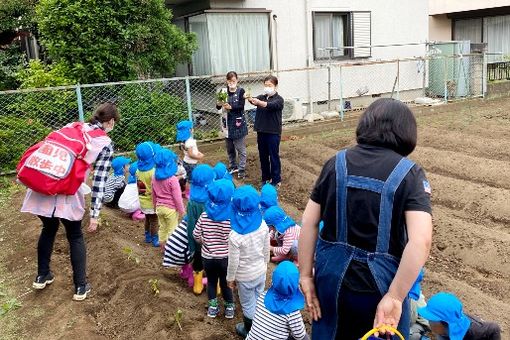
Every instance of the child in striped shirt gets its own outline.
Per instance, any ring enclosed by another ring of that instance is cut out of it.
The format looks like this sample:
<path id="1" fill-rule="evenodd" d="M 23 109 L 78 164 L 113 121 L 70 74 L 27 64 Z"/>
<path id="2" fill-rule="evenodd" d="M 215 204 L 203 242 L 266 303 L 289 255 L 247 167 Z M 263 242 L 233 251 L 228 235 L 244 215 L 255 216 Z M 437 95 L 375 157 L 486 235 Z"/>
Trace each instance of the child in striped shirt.
<path id="1" fill-rule="evenodd" d="M 290 260 L 297 263 L 298 257 L 298 243 L 301 227 L 294 222 L 279 206 L 273 206 L 266 211 L 264 217 L 266 224 L 271 228 L 270 235 L 270 239 L 276 241 L 277 246 L 271 246 L 270 249 L 274 256 L 270 259 L 274 262 L 280 262 L 286 260 Z"/>
<path id="2" fill-rule="evenodd" d="M 193 171 L 191 179 L 190 196 L 187 206 L 187 219 L 188 245 L 190 253 L 193 254 L 193 259 L 192 264 L 194 284 L 193 285 L 193 291 L 195 294 L 200 295 L 204 289 L 203 278 L 203 266 L 201 252 L 201 247 L 197 246 L 193 236 L 193 232 L 196 226 L 198 219 L 205 210 L 205 205 L 208 198 L 207 190 L 207 186 L 213 182 L 215 176 L 212 167 L 206 164 L 200 164 Z"/>
<path id="3" fill-rule="evenodd" d="M 131 159 L 124 157 L 120 156 L 114 158 L 111 163 L 113 172 L 108 178 L 106 182 L 103 201 L 106 206 L 113 208 L 118 208 L 118 203 L 121 196 L 126 186 L 126 176 L 129 171 L 129 164 L 131 163 Z"/>
<path id="4" fill-rule="evenodd" d="M 153 204 L 155 208 L 159 223 L 159 230 L 158 235 L 160 242 L 161 251 L 164 252 L 164 245 L 169 236 L 175 229 L 179 222 L 179 215 L 182 216 L 185 214 L 181 189 L 178 178 L 175 176 L 177 169 L 177 155 L 173 152 L 167 149 L 163 149 L 155 155 L 155 162 L 156 168 L 152 182 L 152 194 Z"/>
<path id="5" fill-rule="evenodd" d="M 196 241 L 201 244 L 201 252 L 204 268 L 207 275 L 207 292 L 209 303 L 207 315 L 212 318 L 215 318 L 219 312 L 217 297 L 217 289 L 218 281 L 220 286 L 225 305 L 225 317 L 230 319 L 234 317 L 234 305 L 232 289 L 228 287 L 226 279 L 228 262 L 228 241 L 231 230 L 229 218 L 230 218 L 231 200 L 235 189 L 231 180 L 224 179 L 220 179 L 208 185 L 207 190 L 208 196 L 208 200 L 205 207 L 206 211 L 201 214 L 196 224 L 193 234 Z"/>
<path id="6" fill-rule="evenodd" d="M 299 272 L 295 264 L 289 261 L 284 261 L 277 266 L 273 273 L 271 287 L 258 297 L 255 316 L 253 321 L 253 325 L 247 337 L 247 340 L 286 340 L 290 338 L 297 340 L 308 340 L 309 336 L 306 333 L 305 327 L 300 310 L 304 308 L 304 297 L 299 289 Z"/>
<path id="7" fill-rule="evenodd" d="M 269 260 L 269 234 L 267 226 L 263 220 L 259 205 L 260 197 L 255 189 L 251 186 L 245 185 L 235 191 L 232 201 L 231 225 L 232 231 L 229 238 L 227 279 L 229 287 L 233 288 L 237 284 L 240 303 L 243 311 L 243 323 L 236 324 L 236 333 L 245 338 L 250 329 L 255 312 L 257 298 L 264 291 L 267 268 Z"/>

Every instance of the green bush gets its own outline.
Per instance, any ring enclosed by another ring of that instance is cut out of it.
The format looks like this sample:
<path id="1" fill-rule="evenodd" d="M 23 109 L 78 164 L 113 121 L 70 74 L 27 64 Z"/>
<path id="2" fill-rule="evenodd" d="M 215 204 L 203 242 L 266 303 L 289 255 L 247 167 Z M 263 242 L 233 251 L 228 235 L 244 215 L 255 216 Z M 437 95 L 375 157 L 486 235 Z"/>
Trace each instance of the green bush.
<path id="1" fill-rule="evenodd" d="M 36 120 L 30 119 L 25 119 L 7 116 L 5 117 L 0 117 L 0 173 L 15 170 L 17 164 L 22 154 L 27 148 L 43 139 L 51 130 Z"/>
<path id="2" fill-rule="evenodd" d="M 114 129 L 110 135 L 115 144 L 116 151 L 132 151 L 138 143 L 149 140 L 161 144 L 170 144 L 175 142 L 176 132 L 176 122 L 187 118 L 186 106 L 184 102 L 180 97 L 169 94 L 162 83 L 156 84 L 131 84 L 125 85 L 120 88 L 105 90 L 104 88 L 100 89 L 100 93 L 93 95 L 94 99 L 88 100 L 89 110 L 87 117 L 91 116 L 94 106 L 104 101 L 111 100 L 117 103 L 121 117 L 120 123 L 116 124 Z"/>

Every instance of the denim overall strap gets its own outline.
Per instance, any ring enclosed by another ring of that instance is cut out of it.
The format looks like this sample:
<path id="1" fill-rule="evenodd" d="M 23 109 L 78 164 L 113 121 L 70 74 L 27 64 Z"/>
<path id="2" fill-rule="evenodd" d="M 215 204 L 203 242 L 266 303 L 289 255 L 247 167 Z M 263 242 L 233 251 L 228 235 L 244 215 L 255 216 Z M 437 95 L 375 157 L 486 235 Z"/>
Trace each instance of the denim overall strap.
<path id="1" fill-rule="evenodd" d="M 362 190 L 371 191 L 376 193 L 381 194 L 384 186 L 385 182 L 380 180 L 367 177 L 359 176 L 348 175 L 347 182 L 347 187 L 351 188 L 362 189 Z"/>
<path id="2" fill-rule="evenodd" d="M 402 158 L 387 179 L 382 190 L 381 195 L 379 220 L 378 233 L 376 249 L 377 253 L 387 254 L 389 250 L 389 246 L 391 231 L 394 196 L 396 191 L 408 173 L 415 164 L 415 163 L 406 158 Z"/>
<path id="3" fill-rule="evenodd" d="M 338 242 L 347 243 L 347 218 L 346 214 L 347 196 L 347 178 L 346 155 L 346 150 L 341 150 L 336 156 L 335 171 L 336 169 L 336 184 L 337 202 L 336 206 L 337 226 L 336 241 Z"/>

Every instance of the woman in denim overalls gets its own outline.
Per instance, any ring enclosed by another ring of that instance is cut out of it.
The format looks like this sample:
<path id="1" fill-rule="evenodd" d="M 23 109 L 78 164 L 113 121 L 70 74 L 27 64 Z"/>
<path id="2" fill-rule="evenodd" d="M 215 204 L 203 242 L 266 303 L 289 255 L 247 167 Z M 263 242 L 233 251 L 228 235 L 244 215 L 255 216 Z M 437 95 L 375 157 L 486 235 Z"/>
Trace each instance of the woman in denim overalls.
<path id="1" fill-rule="evenodd" d="M 406 157 L 415 149 L 417 136 L 416 122 L 412 113 L 405 104 L 393 99 L 379 99 L 373 103 L 361 117 L 356 133 L 358 145 L 340 152 L 324 166 L 303 216 L 303 223 L 299 244 L 300 285 L 306 299 L 307 308 L 313 319 L 312 338 L 321 340 L 336 339 L 356 340 L 373 327 L 387 325 L 397 328 L 407 339 L 409 335 L 410 319 L 408 293 L 428 257 L 431 243 L 432 225 L 430 202 L 430 186 L 421 168 Z M 319 236 L 318 224 L 322 218 L 325 224 Z"/>

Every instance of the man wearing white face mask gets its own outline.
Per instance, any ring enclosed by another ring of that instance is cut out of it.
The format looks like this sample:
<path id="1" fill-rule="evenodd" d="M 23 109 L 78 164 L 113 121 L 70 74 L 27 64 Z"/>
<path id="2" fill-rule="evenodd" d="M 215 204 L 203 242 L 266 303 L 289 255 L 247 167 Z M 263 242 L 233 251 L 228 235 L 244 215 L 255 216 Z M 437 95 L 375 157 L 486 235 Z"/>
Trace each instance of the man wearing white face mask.
<path id="1" fill-rule="evenodd" d="M 278 188 L 281 181 L 281 164 L 279 154 L 279 147 L 282 130 L 282 112 L 284 105 L 284 99 L 277 93 L 278 79 L 274 76 L 269 75 L 264 80 L 264 94 L 260 95 L 255 98 L 249 98 L 248 101 L 257 107 L 254 129 L 257 133 L 257 139 L 262 176 L 262 184 L 270 183 Z"/>

